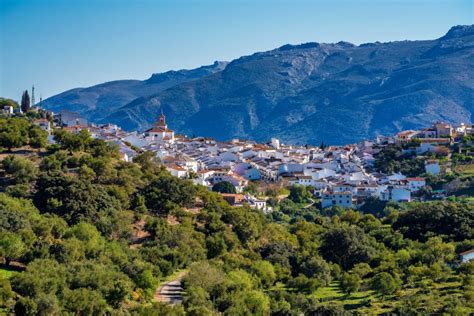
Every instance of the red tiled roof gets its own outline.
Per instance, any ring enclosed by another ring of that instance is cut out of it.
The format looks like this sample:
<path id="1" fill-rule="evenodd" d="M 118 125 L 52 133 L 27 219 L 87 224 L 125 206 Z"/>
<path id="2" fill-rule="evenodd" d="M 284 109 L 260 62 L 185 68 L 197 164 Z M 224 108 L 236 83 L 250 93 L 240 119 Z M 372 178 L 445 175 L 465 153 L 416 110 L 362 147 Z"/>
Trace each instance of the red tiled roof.
<path id="1" fill-rule="evenodd" d="M 460 255 L 462 256 L 465 255 L 472 253 L 474 253 L 474 249 L 470 249 L 470 250 L 465 251 L 459 254 Z"/>
<path id="2" fill-rule="evenodd" d="M 169 132 L 169 133 L 174 132 L 173 130 L 159 126 L 156 126 L 152 127 L 153 128 L 147 130 L 146 132 L 152 132 L 156 133 Z"/>

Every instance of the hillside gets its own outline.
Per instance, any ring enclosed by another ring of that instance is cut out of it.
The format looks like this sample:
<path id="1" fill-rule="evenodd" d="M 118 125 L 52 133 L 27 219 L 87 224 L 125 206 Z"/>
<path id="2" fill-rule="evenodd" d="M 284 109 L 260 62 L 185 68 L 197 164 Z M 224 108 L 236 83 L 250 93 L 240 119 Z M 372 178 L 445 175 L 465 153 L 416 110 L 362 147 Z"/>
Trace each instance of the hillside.
<path id="1" fill-rule="evenodd" d="M 386 204 L 378 213 L 372 206 L 360 211 L 335 207 L 325 210 L 314 204 L 306 205 L 309 192 L 299 186 L 289 187 L 289 196 L 278 201 L 279 190 L 269 190 L 263 198 L 274 198 L 274 211 L 268 215 L 247 205 L 232 207 L 217 193 L 193 184 L 191 180 L 171 176 L 151 152 L 140 153 L 132 162 L 121 162 L 118 147 L 99 139 L 93 139 L 85 129 L 76 135 L 60 129 L 55 132 L 56 145 L 48 145 L 46 137 L 29 118 L 0 118 L 0 261 L 0 315 L 353 315 L 472 315 L 474 308 L 474 261 L 460 263 L 457 254 L 470 252 L 474 245 L 474 203 L 466 199 L 421 203 Z M 5 141 L 13 131 L 18 131 L 22 142 L 15 144 Z M 166 296 L 182 303 L 171 306 Z"/>
<path id="2" fill-rule="evenodd" d="M 190 70 L 169 71 L 164 73 L 153 74 L 149 79 L 141 81 L 139 80 L 120 80 L 108 82 L 86 88 L 78 88 L 69 90 L 45 100 L 43 102 L 42 106 L 52 111 L 58 112 L 62 109 L 80 112 L 85 118 L 91 121 L 96 122 L 113 113 L 121 107 L 138 98 L 145 98 L 178 84 L 194 80 L 199 79 L 213 73 L 224 69 L 227 63 L 216 61 L 214 64 Z"/>
<path id="3" fill-rule="evenodd" d="M 94 117 L 97 122 L 114 122 L 129 130 L 142 130 L 150 126 L 161 109 L 166 113 L 171 126 L 179 132 L 225 139 L 237 137 L 265 141 L 272 137 L 280 137 L 284 142 L 318 144 L 322 141 L 333 144 L 351 143 L 380 134 L 390 134 L 401 130 L 426 126 L 437 119 L 452 123 L 471 122 L 474 106 L 474 26 L 458 26 L 453 28 L 444 36 L 435 40 L 370 43 L 357 46 L 344 42 L 333 44 L 310 43 L 299 45 L 285 45 L 277 49 L 239 58 L 231 62 L 222 70 L 196 80 L 179 83 L 138 98 L 121 107 L 111 107 L 107 116 Z M 75 109 L 88 114 L 90 105 L 63 100 L 62 106 Z M 52 104 L 48 98 L 46 105 Z"/>

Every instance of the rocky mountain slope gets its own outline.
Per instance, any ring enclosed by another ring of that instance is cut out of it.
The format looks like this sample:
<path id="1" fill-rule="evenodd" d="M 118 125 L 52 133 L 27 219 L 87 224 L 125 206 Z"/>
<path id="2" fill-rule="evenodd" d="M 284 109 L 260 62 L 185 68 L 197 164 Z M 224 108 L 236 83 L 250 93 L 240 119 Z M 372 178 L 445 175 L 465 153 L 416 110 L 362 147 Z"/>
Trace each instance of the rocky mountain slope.
<path id="1" fill-rule="evenodd" d="M 274 50 L 258 53 L 236 59 L 220 70 L 194 80 L 161 86 L 154 94 L 150 90 L 144 95 L 119 108 L 97 101 L 94 108 L 111 108 L 109 115 L 96 118 L 97 122 L 114 122 L 129 130 L 136 129 L 142 130 L 151 125 L 162 108 L 167 117 L 170 126 L 179 132 L 214 137 L 218 139 L 249 138 L 265 141 L 272 137 L 280 137 L 284 142 L 317 144 L 322 141 L 333 144 L 351 143 L 380 134 L 389 134 L 405 129 L 423 127 L 438 119 L 454 123 L 471 122 L 474 111 L 474 26 L 458 26 L 452 28 L 446 35 L 436 40 L 408 41 L 363 44 L 358 46 L 344 42 L 333 44 L 310 43 L 299 45 L 286 45 Z M 64 99 L 62 105 L 89 114 L 94 105 Z M 103 100 L 105 94 L 97 93 L 96 100 Z M 78 96 L 72 89 L 69 96 Z"/>
<path id="2" fill-rule="evenodd" d="M 58 112 L 63 109 L 80 112 L 82 116 L 93 122 L 97 122 L 112 114 L 118 109 L 123 106 L 138 98 L 145 98 L 178 84 L 202 78 L 210 74 L 223 70 L 228 62 L 216 62 L 213 65 L 205 66 L 190 70 L 169 71 L 164 73 L 154 74 L 148 79 L 143 81 L 139 80 L 120 80 L 105 83 L 86 88 L 78 88 L 67 91 L 47 99 L 43 101 L 43 107 L 53 111 Z"/>

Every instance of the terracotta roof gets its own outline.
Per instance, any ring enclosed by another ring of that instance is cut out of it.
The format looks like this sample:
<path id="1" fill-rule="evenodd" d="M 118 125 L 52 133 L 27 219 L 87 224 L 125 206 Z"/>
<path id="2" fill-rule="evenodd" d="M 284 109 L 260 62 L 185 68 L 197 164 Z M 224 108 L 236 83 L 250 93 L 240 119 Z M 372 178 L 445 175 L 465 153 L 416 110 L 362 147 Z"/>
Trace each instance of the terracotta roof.
<path id="1" fill-rule="evenodd" d="M 459 254 L 461 256 L 468 255 L 466 254 L 474 253 L 474 249 L 470 249 L 470 250 L 465 251 Z"/>
<path id="2" fill-rule="evenodd" d="M 172 130 L 164 127 L 157 126 L 155 126 L 145 132 L 149 132 L 160 133 L 167 132 L 171 133 L 175 131 Z"/>
<path id="3" fill-rule="evenodd" d="M 416 133 L 416 132 L 412 130 L 407 130 L 409 131 L 403 131 L 398 133 L 397 136 L 406 136 L 410 135 L 414 133 Z"/>
<path id="4" fill-rule="evenodd" d="M 176 164 L 170 164 L 165 167 L 179 171 L 186 171 L 185 169 L 180 166 Z"/>

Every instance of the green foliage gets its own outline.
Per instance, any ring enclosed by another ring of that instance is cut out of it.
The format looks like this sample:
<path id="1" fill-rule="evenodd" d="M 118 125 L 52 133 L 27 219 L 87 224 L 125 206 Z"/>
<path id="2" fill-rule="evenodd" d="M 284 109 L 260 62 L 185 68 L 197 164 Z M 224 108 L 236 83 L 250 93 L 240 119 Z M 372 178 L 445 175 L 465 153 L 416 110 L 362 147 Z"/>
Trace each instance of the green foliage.
<path id="1" fill-rule="evenodd" d="M 97 223 L 102 224 L 102 220 L 117 213 L 121 209 L 120 203 L 116 198 L 109 195 L 103 187 L 83 180 L 72 178 L 59 174 L 53 175 L 43 175 L 39 177 L 36 186 L 36 192 L 34 198 L 35 203 L 38 208 L 44 209 L 63 217 L 70 223 L 76 223 L 81 220 L 85 220 Z M 102 226 L 101 228 L 103 232 L 107 232 L 109 228 Z"/>
<path id="2" fill-rule="evenodd" d="M 80 288 L 72 290 L 66 291 L 64 295 L 64 303 L 66 311 L 74 314 L 91 315 L 98 315 L 105 314 L 108 308 L 107 304 L 105 300 L 98 291 L 85 288 Z"/>
<path id="3" fill-rule="evenodd" d="M 25 90 L 22 95 L 21 102 L 21 108 L 22 112 L 27 113 L 31 106 L 30 101 L 30 97 L 28 91 L 29 90 Z"/>
<path id="4" fill-rule="evenodd" d="M 19 106 L 17 102 L 11 99 L 4 98 L 0 97 L 0 108 L 2 108 L 6 106 L 10 106 L 14 108 L 17 108 Z"/>
<path id="5" fill-rule="evenodd" d="M 14 118 L 2 119 L 0 117 L 0 147 L 8 148 L 11 152 L 12 148 L 17 148 L 28 145 L 34 148 L 45 148 L 47 145 L 47 132 L 43 130 L 39 127 L 33 124 L 25 118 L 13 117 Z"/>
<path id="6" fill-rule="evenodd" d="M 57 143 L 61 145 L 62 148 L 70 151 L 71 152 L 84 150 L 88 144 L 91 140 L 90 133 L 85 129 L 76 134 L 70 133 L 63 129 L 60 129 L 55 131 L 54 135 L 54 139 Z"/>
<path id="7" fill-rule="evenodd" d="M 253 273 L 261 280 L 263 286 L 267 288 L 271 286 L 275 281 L 277 276 L 273 265 L 267 261 L 266 261 L 261 260 L 254 263 L 253 262 L 252 269 Z"/>
<path id="8" fill-rule="evenodd" d="M 359 290 L 361 283 L 361 279 L 357 274 L 353 273 L 343 273 L 341 277 L 340 278 L 340 286 L 343 291 L 348 294 L 350 294 Z"/>
<path id="9" fill-rule="evenodd" d="M 290 188 L 290 193 L 288 198 L 292 201 L 296 203 L 303 203 L 308 202 L 311 195 L 308 191 L 306 187 L 301 185 L 295 185 Z"/>
<path id="10" fill-rule="evenodd" d="M 177 178 L 168 174 L 163 171 L 158 178 L 150 183 L 150 185 L 143 189 L 141 193 L 145 198 L 147 209 L 159 212 L 164 212 L 166 213 L 178 207 L 188 207 L 192 205 L 194 201 L 194 197 L 196 190 L 191 181 Z"/>
<path id="11" fill-rule="evenodd" d="M 9 119 L 0 119 L 0 147 L 7 147 L 10 151 L 14 148 L 17 148 L 28 144 L 28 121 L 24 119 L 18 118 L 11 118 Z"/>
<path id="12" fill-rule="evenodd" d="M 247 207 L 240 208 L 236 208 L 229 210 L 225 215 L 223 219 L 233 225 L 234 230 L 243 244 L 251 241 L 258 237 L 262 231 L 263 225 L 264 220 L 261 213 L 253 212 Z"/>
<path id="13" fill-rule="evenodd" d="M 228 193 L 235 194 L 236 192 L 236 190 L 232 183 L 226 181 L 222 181 L 213 185 L 212 190 L 214 192 L 224 193 Z"/>
<path id="14" fill-rule="evenodd" d="M 328 285 L 332 279 L 331 272 L 331 268 L 329 264 L 325 260 L 318 256 L 312 256 L 301 264 L 301 272 L 308 277 L 315 278 L 323 282 L 324 285 Z"/>
<path id="15" fill-rule="evenodd" d="M 5 173 L 12 176 L 15 183 L 25 183 L 29 182 L 34 179 L 37 173 L 37 169 L 32 162 L 27 159 L 12 155 L 5 157 L 1 162 L 1 166 L 5 171 Z"/>
<path id="16" fill-rule="evenodd" d="M 327 260 L 338 264 L 343 268 L 348 269 L 359 263 L 369 263 L 376 254 L 376 249 L 374 246 L 374 242 L 370 237 L 365 234 L 363 230 L 357 227 L 341 227 L 329 231 L 323 236 L 323 240 L 320 249 L 322 256 Z"/>
<path id="17" fill-rule="evenodd" d="M 441 202 L 437 203 L 426 203 L 417 205 L 405 212 L 400 213 L 399 217 L 394 224 L 394 228 L 399 230 L 408 238 L 420 240 L 426 240 L 429 236 L 438 235 L 446 239 L 458 241 L 469 239 L 474 239 L 474 232 L 472 228 L 474 225 L 474 204 L 470 203 L 462 203 Z"/>
<path id="18" fill-rule="evenodd" d="M 19 259 L 26 251 L 26 246 L 19 235 L 10 232 L 4 231 L 6 232 L 0 232 L 0 256 L 6 259 L 6 264 L 10 264 L 11 261 Z"/>
<path id="19" fill-rule="evenodd" d="M 401 173 L 407 176 L 419 176 L 425 172 L 424 165 L 424 160 L 417 158 L 415 153 L 404 154 L 402 146 L 398 144 L 390 144 L 383 148 L 375 157 L 375 168 L 379 171 L 388 174 L 397 173 Z"/>
<path id="20" fill-rule="evenodd" d="M 282 193 L 275 188 L 267 192 L 274 197 L 276 211 L 270 216 L 246 207 L 231 207 L 217 194 L 193 185 L 190 181 L 173 177 L 162 167 L 153 153 L 142 153 L 133 164 L 119 161 L 115 147 L 90 137 L 86 132 L 77 135 L 58 132 L 59 145 L 51 146 L 46 152 L 29 154 L 39 169 L 16 153 L 2 162 L 8 175 L 0 184 L 0 217 L 0 261 L 11 264 L 5 278 L 0 277 L 0 311 L 25 315 L 52 315 L 69 314 L 92 315 L 112 314 L 153 315 L 282 315 L 411 313 L 415 314 L 470 313 L 473 309 L 472 303 L 474 284 L 470 276 L 474 270 L 470 264 L 457 265 L 456 253 L 472 248 L 472 204 L 464 202 L 415 203 L 384 207 L 376 200 L 361 212 L 336 208 L 320 211 L 313 207 L 302 208 L 310 199 L 307 189 L 293 188 L 289 198 L 279 202 L 275 197 Z M 154 292 L 160 282 L 173 280 L 183 276 L 183 305 L 171 306 L 154 302 Z M 27 127 L 25 138 L 31 138 Z"/>
<path id="21" fill-rule="evenodd" d="M 29 145 L 34 148 L 44 148 L 47 146 L 48 142 L 47 140 L 48 134 L 46 131 L 35 125 L 31 125 L 29 129 Z"/>
<path id="22" fill-rule="evenodd" d="M 386 272 L 382 272 L 377 274 L 373 277 L 371 285 L 373 290 L 376 291 L 382 295 L 387 295 L 392 294 L 398 289 L 398 285 L 396 281 L 392 276 L 392 275 Z"/>

